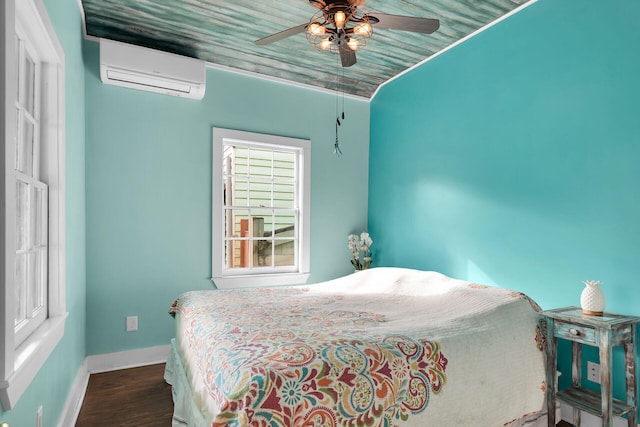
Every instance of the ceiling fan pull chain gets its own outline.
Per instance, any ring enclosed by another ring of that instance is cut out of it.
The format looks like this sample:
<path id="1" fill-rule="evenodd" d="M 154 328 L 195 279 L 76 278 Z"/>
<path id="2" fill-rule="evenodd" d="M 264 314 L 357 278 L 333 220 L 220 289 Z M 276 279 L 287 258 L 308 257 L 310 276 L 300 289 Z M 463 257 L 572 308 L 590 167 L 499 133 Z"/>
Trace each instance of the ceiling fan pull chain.
<path id="1" fill-rule="evenodd" d="M 339 146 L 339 133 L 338 129 L 341 124 L 339 113 L 339 91 L 338 93 L 339 87 L 336 90 L 336 106 L 335 104 L 336 112 L 335 134 L 334 153 L 337 156 L 341 156 L 342 152 Z M 336 56 L 336 76 L 337 84 L 340 85 L 340 81 L 339 66 L 338 58 Z M 342 117 L 344 120 L 344 110 L 342 113 Z"/>
<path id="2" fill-rule="evenodd" d="M 342 152 L 339 146 L 338 128 L 339 124 L 339 120 L 337 120 L 336 125 L 336 136 L 334 146 L 334 152 L 337 156 L 341 156 L 342 154 Z"/>
<path id="3" fill-rule="evenodd" d="M 342 89 L 342 117 L 343 121 L 345 119 L 345 115 L 344 111 L 345 107 L 345 80 L 344 75 L 345 71 L 343 66 L 341 69 L 342 73 L 341 87 Z"/>
<path id="4" fill-rule="evenodd" d="M 340 119 L 340 116 L 337 116 L 336 121 L 336 137 L 334 146 L 334 150 L 335 154 L 339 156 L 343 154 L 339 146 L 339 139 L 338 128 L 342 123 Z M 344 121 L 345 116 L 344 111 L 344 107 L 343 105 L 343 110 L 341 116 Z"/>

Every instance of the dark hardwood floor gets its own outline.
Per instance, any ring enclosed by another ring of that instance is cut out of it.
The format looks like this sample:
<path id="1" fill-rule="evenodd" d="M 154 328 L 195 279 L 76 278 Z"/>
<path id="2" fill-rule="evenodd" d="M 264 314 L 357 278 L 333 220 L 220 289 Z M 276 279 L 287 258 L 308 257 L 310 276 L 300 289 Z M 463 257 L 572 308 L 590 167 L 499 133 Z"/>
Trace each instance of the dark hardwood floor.
<path id="1" fill-rule="evenodd" d="M 173 407 L 171 388 L 163 379 L 164 369 L 164 364 L 153 365 L 91 375 L 83 404 L 75 427 L 156 427 L 171 426 Z"/>

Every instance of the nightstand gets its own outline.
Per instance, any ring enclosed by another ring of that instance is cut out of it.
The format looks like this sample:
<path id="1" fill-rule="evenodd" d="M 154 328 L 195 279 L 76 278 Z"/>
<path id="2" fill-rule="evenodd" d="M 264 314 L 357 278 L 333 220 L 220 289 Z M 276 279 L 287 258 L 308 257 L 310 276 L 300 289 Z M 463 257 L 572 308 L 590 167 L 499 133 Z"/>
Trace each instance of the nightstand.
<path id="1" fill-rule="evenodd" d="M 568 307 L 541 312 L 547 322 L 547 362 L 546 379 L 547 387 L 546 392 L 549 427 L 555 426 L 555 405 L 556 399 L 566 402 L 574 408 L 573 417 L 574 426 L 580 426 L 580 409 L 603 418 L 603 427 L 612 427 L 613 417 L 627 414 L 629 427 L 637 427 L 638 413 L 638 399 L 636 385 L 636 346 L 635 342 L 636 324 L 640 322 L 640 317 L 622 315 L 605 312 L 603 316 L 584 315 L 579 307 Z M 599 347 L 601 394 L 581 388 L 582 350 L 583 344 Z M 572 387 L 558 392 L 555 385 L 557 365 L 557 338 L 572 340 Z M 611 364 L 613 347 L 624 345 L 626 380 L 626 402 L 612 398 Z"/>

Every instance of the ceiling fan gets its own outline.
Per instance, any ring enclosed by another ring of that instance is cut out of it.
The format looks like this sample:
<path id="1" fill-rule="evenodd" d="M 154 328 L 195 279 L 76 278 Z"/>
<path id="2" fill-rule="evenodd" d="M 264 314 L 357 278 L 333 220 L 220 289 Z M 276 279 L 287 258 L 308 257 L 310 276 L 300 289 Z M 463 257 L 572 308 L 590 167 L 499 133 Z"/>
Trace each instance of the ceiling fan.
<path id="1" fill-rule="evenodd" d="M 400 30 L 430 34 L 439 28 L 439 20 L 435 19 L 375 13 L 370 15 L 357 8 L 363 5 L 366 0 L 309 0 L 310 4 L 319 10 L 311 19 L 309 23 L 302 24 L 268 36 L 254 42 L 258 45 L 266 45 L 305 31 L 309 42 L 319 50 L 332 52 L 340 55 L 342 66 L 347 67 L 354 65 L 357 61 L 355 52 L 366 45 L 373 33 L 372 25 L 381 28 Z"/>

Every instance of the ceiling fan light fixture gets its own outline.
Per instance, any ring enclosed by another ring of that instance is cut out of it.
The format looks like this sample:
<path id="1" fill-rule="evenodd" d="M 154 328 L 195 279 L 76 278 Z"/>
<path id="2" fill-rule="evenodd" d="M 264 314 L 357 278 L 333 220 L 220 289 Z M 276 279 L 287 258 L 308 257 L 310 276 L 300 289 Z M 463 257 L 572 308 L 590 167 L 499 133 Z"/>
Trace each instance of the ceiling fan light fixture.
<path id="1" fill-rule="evenodd" d="M 306 37 L 310 44 L 320 51 L 329 52 L 343 56 L 348 52 L 353 52 L 360 50 L 366 46 L 373 33 L 371 22 L 371 17 L 364 12 L 359 8 L 352 7 L 347 9 L 339 8 L 335 5 L 329 5 L 316 13 L 309 22 L 306 31 Z"/>
<path id="2" fill-rule="evenodd" d="M 334 13 L 334 21 L 337 29 L 341 29 L 345 27 L 344 26 L 346 21 L 346 14 L 342 11 L 340 10 Z"/>
<path id="3" fill-rule="evenodd" d="M 332 40 L 328 37 L 322 39 L 319 44 L 320 49 L 326 51 L 326 50 L 330 50 L 333 44 Z"/>
<path id="4" fill-rule="evenodd" d="M 313 22 L 308 26 L 307 31 L 312 35 L 318 37 L 324 35 L 326 32 L 326 28 L 317 22 Z"/>
<path id="5" fill-rule="evenodd" d="M 354 33 L 359 35 L 366 36 L 370 36 L 372 32 L 372 28 L 370 23 L 367 21 L 359 24 L 354 27 Z"/>

